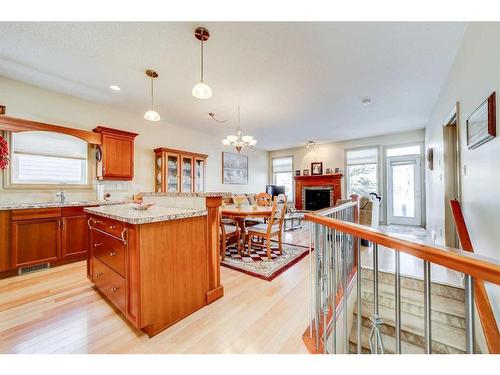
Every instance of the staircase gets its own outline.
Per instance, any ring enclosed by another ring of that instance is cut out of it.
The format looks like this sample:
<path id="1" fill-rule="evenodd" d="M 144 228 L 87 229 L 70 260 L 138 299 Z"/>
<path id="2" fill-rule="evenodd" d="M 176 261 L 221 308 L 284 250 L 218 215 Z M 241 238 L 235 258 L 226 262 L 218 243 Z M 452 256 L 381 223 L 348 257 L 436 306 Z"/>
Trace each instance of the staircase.
<path id="1" fill-rule="evenodd" d="M 431 287 L 432 349 L 433 353 L 452 354 L 466 353 L 466 339 L 465 302 L 464 289 L 440 284 L 432 283 Z M 424 354 L 424 282 L 418 279 L 401 276 L 401 346 L 403 354 Z M 395 329 L 395 281 L 394 274 L 379 271 L 379 314 L 384 324 L 380 326 L 385 353 L 394 353 L 396 348 Z M 369 337 L 371 330 L 371 323 L 369 319 L 373 312 L 373 272 L 369 269 L 362 269 L 361 276 L 362 281 L 361 308 L 362 323 L 361 344 L 363 353 L 370 353 Z M 350 352 L 357 353 L 357 331 L 356 327 L 357 315 L 357 304 L 354 309 L 354 322 L 350 336 Z"/>

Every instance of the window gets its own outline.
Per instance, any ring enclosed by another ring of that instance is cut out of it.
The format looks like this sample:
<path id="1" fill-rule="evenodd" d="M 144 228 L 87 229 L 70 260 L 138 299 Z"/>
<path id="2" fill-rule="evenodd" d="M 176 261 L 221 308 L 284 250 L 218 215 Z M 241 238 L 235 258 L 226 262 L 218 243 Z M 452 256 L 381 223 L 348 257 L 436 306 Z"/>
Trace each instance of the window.
<path id="1" fill-rule="evenodd" d="M 293 201 L 293 157 L 283 157 L 279 158 L 272 158 L 273 185 L 285 186 L 285 193 L 289 201 Z"/>
<path id="2" fill-rule="evenodd" d="M 352 150 L 348 150 L 346 154 L 347 192 L 347 196 L 354 194 L 365 196 L 373 192 L 378 193 L 377 177 L 378 153 L 378 148 L 368 148 L 370 149 Z"/>
<path id="3" fill-rule="evenodd" d="M 86 142 L 75 137 L 59 133 L 40 131 L 28 131 L 28 132 L 11 133 L 11 167 L 10 180 L 11 184 L 28 184 L 81 185 L 87 184 L 87 170 L 88 146 Z"/>
<path id="4" fill-rule="evenodd" d="M 414 155 L 419 155 L 421 152 L 421 148 L 419 144 L 415 144 L 417 145 L 412 145 L 393 147 L 387 149 L 386 152 L 386 156 L 389 157 L 399 156 Z"/>

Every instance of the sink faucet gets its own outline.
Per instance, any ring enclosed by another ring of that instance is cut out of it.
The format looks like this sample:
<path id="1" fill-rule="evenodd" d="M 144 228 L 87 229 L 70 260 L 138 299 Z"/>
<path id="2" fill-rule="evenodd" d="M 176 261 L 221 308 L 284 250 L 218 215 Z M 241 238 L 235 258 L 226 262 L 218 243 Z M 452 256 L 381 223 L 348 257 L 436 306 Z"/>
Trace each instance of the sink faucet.
<path id="1" fill-rule="evenodd" d="M 65 193 L 64 190 L 62 190 L 56 194 L 56 198 L 57 196 L 60 200 L 60 203 L 63 204 L 65 203 L 66 199 Z"/>

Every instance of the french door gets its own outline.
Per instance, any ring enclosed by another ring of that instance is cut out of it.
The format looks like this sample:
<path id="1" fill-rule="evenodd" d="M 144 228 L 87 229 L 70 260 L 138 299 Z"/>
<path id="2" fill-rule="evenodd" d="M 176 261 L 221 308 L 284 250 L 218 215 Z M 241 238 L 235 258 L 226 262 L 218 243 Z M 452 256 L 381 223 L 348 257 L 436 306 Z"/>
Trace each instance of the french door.
<path id="1" fill-rule="evenodd" d="M 422 203 L 421 180 L 421 164 L 420 155 L 411 155 L 409 156 L 401 156 L 387 157 L 387 204 L 387 212 L 388 224 L 421 225 L 422 221 L 421 212 Z"/>

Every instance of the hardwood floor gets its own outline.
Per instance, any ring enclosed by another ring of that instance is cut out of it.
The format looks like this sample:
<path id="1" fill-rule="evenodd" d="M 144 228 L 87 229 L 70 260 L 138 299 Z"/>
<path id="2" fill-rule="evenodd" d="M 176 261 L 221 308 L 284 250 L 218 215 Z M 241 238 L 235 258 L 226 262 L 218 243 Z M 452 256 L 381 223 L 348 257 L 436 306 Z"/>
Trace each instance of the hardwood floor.
<path id="1" fill-rule="evenodd" d="M 221 268 L 221 278 L 226 291 L 223 298 L 200 310 L 152 338 L 128 325 L 98 293 L 86 278 L 84 261 L 21 276 L 0 280 L 0 353 L 307 353 L 300 337 L 308 323 L 308 287 L 309 257 L 301 261 L 271 282 L 264 281 L 226 268 Z M 286 232 L 285 241 L 308 246 L 309 237 L 307 228 L 291 232 Z"/>

